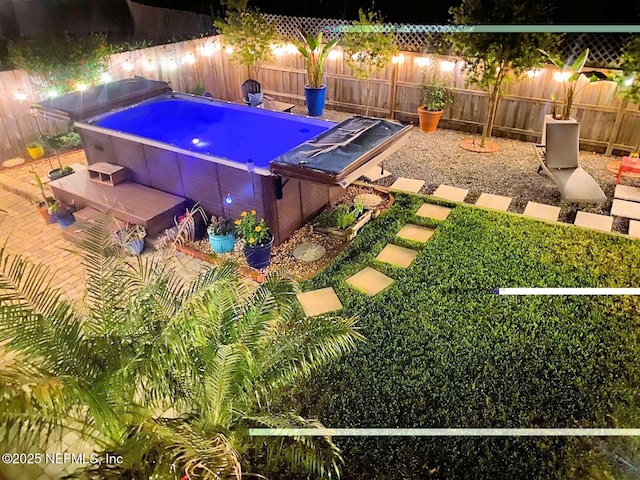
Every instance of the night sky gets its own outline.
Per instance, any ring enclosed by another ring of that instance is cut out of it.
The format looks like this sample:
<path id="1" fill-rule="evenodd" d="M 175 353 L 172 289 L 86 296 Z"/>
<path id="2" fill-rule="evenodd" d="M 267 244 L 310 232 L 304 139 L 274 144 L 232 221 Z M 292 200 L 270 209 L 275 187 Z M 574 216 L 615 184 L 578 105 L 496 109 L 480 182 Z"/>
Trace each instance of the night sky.
<path id="1" fill-rule="evenodd" d="M 560 24 L 640 24 L 640 1 L 633 0 L 546 0 L 554 8 L 553 23 Z M 266 13 L 333 18 L 355 19 L 359 8 L 369 8 L 373 4 L 369 0 L 250 0 L 248 5 L 257 7 Z M 381 11 L 387 21 L 403 23 L 438 24 L 448 23 L 450 17 L 448 9 L 459 4 L 461 0 L 375 0 L 375 9 Z M 182 9 L 207 13 L 220 10 L 218 3 L 199 0 L 137 0 L 143 3 L 171 8 Z"/>

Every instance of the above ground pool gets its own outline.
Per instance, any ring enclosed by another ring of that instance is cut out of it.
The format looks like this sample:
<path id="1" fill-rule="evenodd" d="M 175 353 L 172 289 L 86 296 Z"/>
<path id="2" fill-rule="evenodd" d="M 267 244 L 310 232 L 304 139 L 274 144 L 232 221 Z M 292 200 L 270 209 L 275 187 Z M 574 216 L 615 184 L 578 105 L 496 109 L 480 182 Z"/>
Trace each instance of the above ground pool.
<path id="1" fill-rule="evenodd" d="M 179 149 L 237 162 L 244 165 L 250 158 L 257 168 L 268 168 L 270 161 L 331 128 L 334 124 L 326 121 L 284 113 L 274 112 L 256 107 L 250 108 L 245 106 L 180 94 L 171 94 L 154 98 L 129 107 L 95 117 L 86 121 L 87 125 L 103 128 L 144 139 L 160 142 Z"/>
<path id="2" fill-rule="evenodd" d="M 172 92 L 167 83 L 135 77 L 69 94 L 38 104 L 37 111 L 47 117 L 73 119 L 80 135 L 89 165 L 104 163 L 119 167 L 126 179 L 122 184 L 108 186 L 110 195 L 116 203 L 124 199 L 127 180 L 196 202 L 209 214 L 234 219 L 239 217 L 243 211 L 255 209 L 260 218 L 264 218 L 278 244 L 311 219 L 327 204 L 343 194 L 345 186 L 396 149 L 412 127 L 369 117 L 353 117 L 337 125 L 323 120 Z M 81 200 L 86 191 L 66 192 Z M 164 219 L 170 227 L 175 220 L 171 217 Z"/>

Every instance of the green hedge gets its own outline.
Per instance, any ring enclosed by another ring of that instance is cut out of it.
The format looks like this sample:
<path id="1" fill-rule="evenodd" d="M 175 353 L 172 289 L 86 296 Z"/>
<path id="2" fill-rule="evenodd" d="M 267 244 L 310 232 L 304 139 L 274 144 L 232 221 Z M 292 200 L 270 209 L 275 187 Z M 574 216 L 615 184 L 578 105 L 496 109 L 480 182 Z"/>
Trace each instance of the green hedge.
<path id="1" fill-rule="evenodd" d="M 510 215 L 457 205 L 444 223 L 415 218 L 413 214 L 425 199 L 400 194 L 391 210 L 371 223 L 326 270 L 303 286 L 307 289 L 334 286 L 348 314 L 357 314 L 367 344 L 299 389 L 294 401 L 303 414 L 317 417 L 330 427 L 638 427 L 639 344 L 637 315 L 640 303 L 636 297 L 506 297 L 491 294 L 491 287 L 640 286 L 640 242 L 565 226 L 555 226 Z M 544 438 L 337 438 L 345 457 L 345 479 L 504 478 L 609 478 L 624 475 L 619 458 L 629 459 L 629 442 L 619 440 Z M 388 241 L 409 247 L 394 235 L 407 221 L 438 226 L 435 234 L 427 244 L 412 244 L 421 251 L 408 270 L 373 262 L 375 257 Z M 397 281 L 385 291 L 371 299 L 351 288 L 343 279 L 372 263 Z"/>

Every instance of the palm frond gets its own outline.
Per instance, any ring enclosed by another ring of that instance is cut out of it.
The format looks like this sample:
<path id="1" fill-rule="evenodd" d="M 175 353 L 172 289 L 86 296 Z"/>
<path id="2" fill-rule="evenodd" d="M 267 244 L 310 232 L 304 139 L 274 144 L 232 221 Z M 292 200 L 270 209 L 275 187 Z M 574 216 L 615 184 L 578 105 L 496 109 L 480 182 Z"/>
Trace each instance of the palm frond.
<path id="1" fill-rule="evenodd" d="M 262 371 L 254 380 L 257 393 L 264 397 L 268 396 L 272 391 L 295 382 L 298 378 L 307 376 L 322 366 L 355 349 L 357 342 L 364 341 L 364 337 L 356 329 L 357 319 L 331 316 L 319 316 L 314 318 L 305 317 L 299 318 L 294 322 L 285 325 L 270 338 L 263 351 L 270 353 L 261 358 Z"/>
<path id="2" fill-rule="evenodd" d="M 62 437 L 63 428 L 68 412 L 68 403 L 62 382 L 57 378 L 47 375 L 36 367 L 15 356 L 11 361 L 0 364 L 0 409 L 3 413 L 0 417 L 0 444 L 8 448 L 26 448 L 46 445 L 50 438 L 57 434 L 58 438 Z M 6 358 L 8 353 L 2 352 Z"/>
<path id="3" fill-rule="evenodd" d="M 87 328 L 97 334 L 103 333 L 105 327 L 111 324 L 122 320 L 123 312 L 122 305 L 127 296 L 129 289 L 126 278 L 123 274 L 122 259 L 117 253 L 113 240 L 113 216 L 106 214 L 98 217 L 85 231 L 86 236 L 81 243 L 83 258 L 83 265 L 86 271 L 86 280 L 85 299 L 89 308 L 85 324 Z"/>
<path id="4" fill-rule="evenodd" d="M 196 430 L 184 419 L 161 420 L 148 420 L 136 428 L 131 429 L 122 445 L 111 452 L 119 453 L 123 459 L 122 464 L 109 464 L 103 463 L 91 466 L 83 474 L 84 478 L 98 480 L 136 480 L 142 478 L 174 478 L 183 475 L 200 480 L 241 480 L 242 472 L 238 455 L 232 446 L 229 438 L 221 434 L 207 435 Z"/>
<path id="5" fill-rule="evenodd" d="M 286 471 L 311 474 L 318 478 L 328 479 L 333 478 L 340 479 L 340 465 L 343 463 L 340 450 L 333 442 L 329 435 L 315 436 L 299 436 L 294 435 L 281 437 L 248 437 L 243 440 L 252 445 L 255 453 L 266 454 L 267 463 L 273 465 L 282 460 L 286 463 Z M 324 428 L 322 424 L 316 420 L 304 418 L 294 414 L 256 414 L 242 417 L 243 427 L 249 427 L 283 429 L 308 428 Z"/>

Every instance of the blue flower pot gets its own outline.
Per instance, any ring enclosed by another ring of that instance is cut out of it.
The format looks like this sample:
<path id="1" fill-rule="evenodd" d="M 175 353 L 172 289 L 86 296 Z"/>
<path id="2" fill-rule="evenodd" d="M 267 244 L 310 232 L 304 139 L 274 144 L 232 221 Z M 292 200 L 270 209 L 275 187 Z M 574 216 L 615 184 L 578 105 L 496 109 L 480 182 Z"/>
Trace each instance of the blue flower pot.
<path id="1" fill-rule="evenodd" d="M 305 85 L 305 94 L 308 111 L 310 116 L 321 116 L 323 113 L 326 95 L 326 85 L 323 85 L 319 88 L 313 88 Z"/>
<path id="2" fill-rule="evenodd" d="M 144 248 L 144 239 L 135 239 L 126 243 L 123 247 L 126 252 L 131 255 L 136 255 L 136 256 L 141 254 Z"/>
<path id="3" fill-rule="evenodd" d="M 244 246 L 244 252 L 246 260 L 249 266 L 258 269 L 264 269 L 270 264 L 271 249 L 274 241 L 273 236 L 268 243 L 263 245 L 257 245 L 252 247 L 247 245 Z"/>
<path id="4" fill-rule="evenodd" d="M 235 243 L 235 235 L 231 233 L 232 234 L 220 235 L 209 235 L 209 239 L 210 245 L 214 252 L 219 254 L 231 252 L 233 250 Z"/>
<path id="5" fill-rule="evenodd" d="M 66 227 L 74 223 L 75 222 L 75 218 L 73 214 L 69 213 L 70 214 L 61 215 L 55 214 L 54 216 L 58 224 L 62 227 Z"/>

